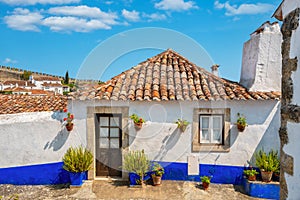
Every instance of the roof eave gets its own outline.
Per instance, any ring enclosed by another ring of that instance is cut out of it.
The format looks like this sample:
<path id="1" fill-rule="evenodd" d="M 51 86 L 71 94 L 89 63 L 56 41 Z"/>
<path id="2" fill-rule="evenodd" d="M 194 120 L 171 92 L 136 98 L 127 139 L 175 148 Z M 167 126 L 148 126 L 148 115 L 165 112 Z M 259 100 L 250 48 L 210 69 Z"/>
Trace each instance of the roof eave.
<path id="1" fill-rule="evenodd" d="M 274 16 L 277 20 L 282 21 L 283 21 L 282 9 L 282 5 L 284 1 L 285 0 L 283 0 L 279 6 L 275 11 L 272 16 L 273 18 Z"/>

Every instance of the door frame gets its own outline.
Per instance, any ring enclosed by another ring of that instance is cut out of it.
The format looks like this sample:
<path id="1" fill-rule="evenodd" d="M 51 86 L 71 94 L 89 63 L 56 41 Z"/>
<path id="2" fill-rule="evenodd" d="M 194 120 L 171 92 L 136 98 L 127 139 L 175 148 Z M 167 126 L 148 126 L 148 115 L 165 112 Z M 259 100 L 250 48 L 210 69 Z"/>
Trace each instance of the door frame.
<path id="1" fill-rule="evenodd" d="M 95 179 L 96 175 L 96 171 L 95 152 L 96 154 L 95 147 L 96 149 L 95 140 L 96 129 L 97 119 L 97 114 L 121 114 L 122 116 L 122 137 L 121 135 L 122 141 L 122 145 L 121 150 L 122 160 L 123 162 L 124 154 L 129 151 L 128 150 L 129 146 L 129 134 L 128 130 L 129 116 L 129 107 L 120 107 L 100 106 L 95 106 L 91 107 L 87 107 L 87 117 L 86 121 L 87 129 L 87 147 L 92 153 L 94 157 L 91 170 L 88 171 L 88 179 L 93 180 Z M 124 173 L 122 170 L 122 179 L 128 179 L 128 173 Z"/>

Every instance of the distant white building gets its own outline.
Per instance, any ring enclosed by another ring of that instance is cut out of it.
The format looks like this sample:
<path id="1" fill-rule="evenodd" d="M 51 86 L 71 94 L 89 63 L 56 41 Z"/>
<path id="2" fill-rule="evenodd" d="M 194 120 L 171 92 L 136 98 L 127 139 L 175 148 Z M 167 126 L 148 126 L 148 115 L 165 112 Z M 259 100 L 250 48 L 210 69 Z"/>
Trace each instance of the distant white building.
<path id="1" fill-rule="evenodd" d="M 42 77 L 38 77 L 30 76 L 30 79 L 33 84 L 37 85 L 38 89 L 41 89 L 47 91 L 52 91 L 56 93 L 57 94 L 63 94 L 63 85 L 61 84 L 61 80 L 59 78 L 55 77 L 46 76 Z"/>

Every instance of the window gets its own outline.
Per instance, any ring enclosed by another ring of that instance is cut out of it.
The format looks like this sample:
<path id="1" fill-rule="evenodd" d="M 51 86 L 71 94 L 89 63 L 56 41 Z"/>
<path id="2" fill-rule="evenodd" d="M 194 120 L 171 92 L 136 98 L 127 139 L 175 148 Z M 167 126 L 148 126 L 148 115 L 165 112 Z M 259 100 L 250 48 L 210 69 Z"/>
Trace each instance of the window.
<path id="1" fill-rule="evenodd" d="M 222 144 L 223 142 L 223 116 L 221 115 L 199 115 L 199 120 L 200 129 L 199 127 L 200 135 L 200 143 L 207 143 Z"/>
<path id="2" fill-rule="evenodd" d="M 230 108 L 222 109 L 208 109 L 200 108 L 198 109 L 194 109 L 193 118 L 193 122 L 192 126 L 193 136 L 192 150 L 195 151 L 224 152 L 228 152 L 230 147 Z"/>

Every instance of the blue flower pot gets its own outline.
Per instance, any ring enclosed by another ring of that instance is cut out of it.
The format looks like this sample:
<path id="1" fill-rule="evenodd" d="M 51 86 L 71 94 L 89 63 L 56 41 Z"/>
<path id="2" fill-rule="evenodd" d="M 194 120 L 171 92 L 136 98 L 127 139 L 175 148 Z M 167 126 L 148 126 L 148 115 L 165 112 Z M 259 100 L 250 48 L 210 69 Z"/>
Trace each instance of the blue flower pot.
<path id="1" fill-rule="evenodd" d="M 133 173 L 129 173 L 129 176 L 130 186 L 138 185 L 140 184 L 138 184 L 140 180 L 140 176 L 137 174 Z M 144 181 L 146 181 L 151 178 L 151 172 L 147 172 L 144 177 Z"/>
<path id="2" fill-rule="evenodd" d="M 83 184 L 83 180 L 86 180 L 87 178 L 87 173 L 85 172 L 77 172 L 79 173 L 70 172 L 69 176 L 70 174 L 70 178 L 71 184 L 73 186 L 81 186 Z"/>

